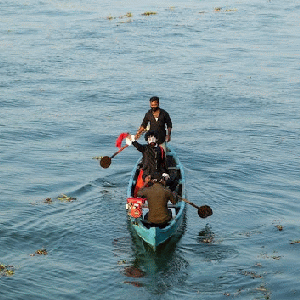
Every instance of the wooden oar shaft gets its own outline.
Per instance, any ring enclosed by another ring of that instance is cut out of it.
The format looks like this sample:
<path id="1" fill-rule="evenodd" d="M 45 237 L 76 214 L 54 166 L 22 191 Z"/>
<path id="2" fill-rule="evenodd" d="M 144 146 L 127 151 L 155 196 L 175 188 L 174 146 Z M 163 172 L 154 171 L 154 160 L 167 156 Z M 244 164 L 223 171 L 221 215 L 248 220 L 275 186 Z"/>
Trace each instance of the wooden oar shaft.
<path id="1" fill-rule="evenodd" d="M 205 218 L 211 216 L 213 213 L 212 209 L 207 205 L 204 205 L 200 207 L 186 199 L 179 196 L 180 199 L 181 197 L 181 200 L 191 205 L 198 210 L 198 214 L 200 218 Z"/>
<path id="2" fill-rule="evenodd" d="M 121 148 L 110 157 L 113 158 L 122 151 L 130 145 L 127 144 Z"/>
<path id="3" fill-rule="evenodd" d="M 194 208 L 199 209 L 199 206 L 198 206 L 192 202 L 191 202 L 188 200 L 184 198 L 182 198 L 180 197 L 182 201 L 183 201 L 193 206 Z"/>

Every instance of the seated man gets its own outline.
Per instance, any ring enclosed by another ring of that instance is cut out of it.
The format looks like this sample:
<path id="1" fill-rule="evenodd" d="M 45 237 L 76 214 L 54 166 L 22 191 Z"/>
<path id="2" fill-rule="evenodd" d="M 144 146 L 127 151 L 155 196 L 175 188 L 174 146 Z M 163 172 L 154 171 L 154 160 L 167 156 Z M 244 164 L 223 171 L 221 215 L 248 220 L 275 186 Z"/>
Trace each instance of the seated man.
<path id="1" fill-rule="evenodd" d="M 169 200 L 175 205 L 177 201 L 176 198 L 170 190 L 164 186 L 165 184 L 164 179 L 159 173 L 155 173 L 152 177 L 148 176 L 146 177 L 145 182 L 141 189 L 137 192 L 137 196 L 140 197 L 147 198 L 149 211 L 148 214 L 148 221 L 151 225 L 163 227 L 172 219 L 172 215 L 170 210 L 168 208 L 167 204 Z M 146 186 L 151 180 L 152 186 L 146 188 Z"/>

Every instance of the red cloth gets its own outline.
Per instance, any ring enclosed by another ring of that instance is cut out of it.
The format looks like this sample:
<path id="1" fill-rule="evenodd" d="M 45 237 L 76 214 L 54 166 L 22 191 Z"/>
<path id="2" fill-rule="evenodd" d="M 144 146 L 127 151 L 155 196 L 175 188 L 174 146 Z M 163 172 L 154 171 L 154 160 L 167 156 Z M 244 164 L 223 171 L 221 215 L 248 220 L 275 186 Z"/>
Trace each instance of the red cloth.
<path id="1" fill-rule="evenodd" d="M 121 148 L 122 142 L 128 135 L 128 133 L 121 133 L 119 137 L 117 138 L 115 146 L 119 148 Z"/>
<path id="2" fill-rule="evenodd" d="M 166 158 L 165 157 L 165 152 L 163 147 L 159 146 L 160 147 L 162 159 Z"/>
<path id="3" fill-rule="evenodd" d="M 137 181 L 134 192 L 134 196 L 135 198 L 137 197 L 137 193 L 140 188 L 144 185 L 143 176 L 143 170 L 141 169 L 138 176 Z"/>

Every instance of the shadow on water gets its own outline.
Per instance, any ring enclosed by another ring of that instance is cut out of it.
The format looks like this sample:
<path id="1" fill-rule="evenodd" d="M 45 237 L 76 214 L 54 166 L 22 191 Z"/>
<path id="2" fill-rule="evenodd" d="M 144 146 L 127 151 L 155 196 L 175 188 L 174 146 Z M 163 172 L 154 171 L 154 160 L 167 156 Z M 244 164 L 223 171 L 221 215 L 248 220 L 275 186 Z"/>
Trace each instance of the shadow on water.
<path id="1" fill-rule="evenodd" d="M 124 276 L 129 278 L 124 282 L 138 287 L 144 287 L 152 294 L 163 294 L 181 282 L 185 281 L 187 277 L 186 269 L 188 268 L 189 264 L 187 260 L 183 256 L 180 249 L 177 244 L 179 243 L 186 229 L 186 221 L 184 217 L 182 228 L 176 234 L 163 244 L 158 247 L 155 251 L 131 230 L 130 222 L 128 222 L 128 228 L 130 232 L 132 241 L 131 248 L 133 252 L 133 259 L 129 265 L 125 266 L 122 272 Z"/>

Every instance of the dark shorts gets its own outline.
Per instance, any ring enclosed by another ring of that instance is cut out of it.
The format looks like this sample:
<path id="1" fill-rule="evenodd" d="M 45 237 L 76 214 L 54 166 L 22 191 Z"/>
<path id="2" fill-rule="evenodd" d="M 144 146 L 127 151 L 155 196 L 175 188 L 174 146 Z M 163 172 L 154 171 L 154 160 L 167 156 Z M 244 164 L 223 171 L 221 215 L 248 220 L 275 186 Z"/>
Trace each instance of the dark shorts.
<path id="1" fill-rule="evenodd" d="M 145 216 L 144 219 L 144 223 L 148 224 L 149 227 L 156 227 L 163 228 L 167 226 L 172 218 L 172 212 L 169 208 L 168 210 L 168 213 L 170 218 L 169 219 L 169 220 L 163 223 L 153 223 L 148 221 L 148 212 Z"/>

